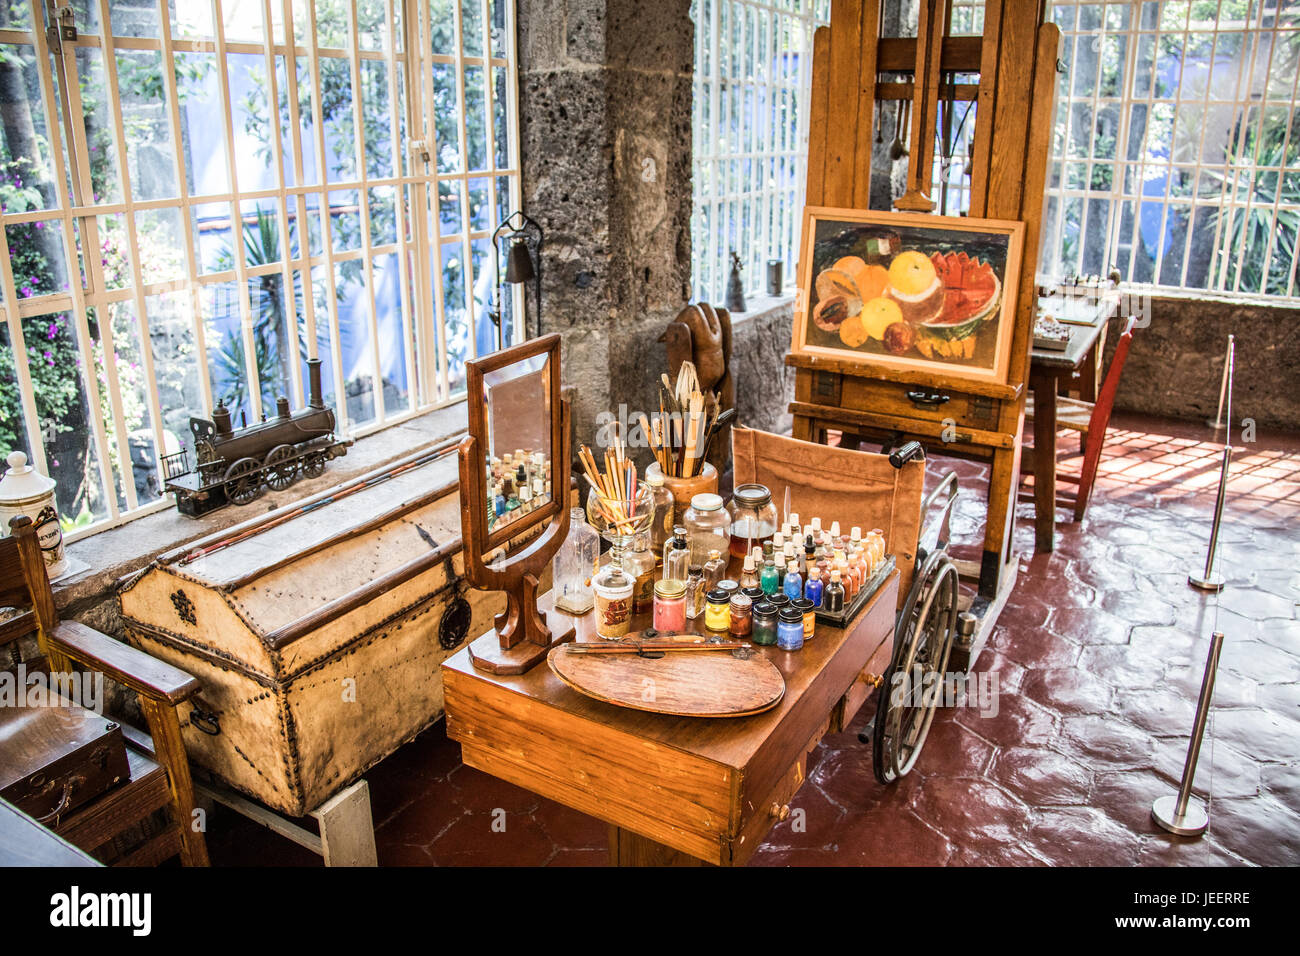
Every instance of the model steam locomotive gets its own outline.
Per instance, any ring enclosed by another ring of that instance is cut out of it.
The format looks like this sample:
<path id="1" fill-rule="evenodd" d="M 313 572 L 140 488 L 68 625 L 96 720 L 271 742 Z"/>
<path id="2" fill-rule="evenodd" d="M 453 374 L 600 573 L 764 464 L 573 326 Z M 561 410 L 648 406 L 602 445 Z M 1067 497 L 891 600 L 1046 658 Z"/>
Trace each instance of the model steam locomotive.
<path id="1" fill-rule="evenodd" d="M 276 418 L 233 430 L 229 411 L 220 400 L 210 420 L 190 417 L 195 463 L 191 469 L 188 448 L 162 458 L 165 490 L 175 493 L 179 512 L 196 518 L 230 502 L 243 506 L 261 496 L 268 487 L 279 491 L 302 479 L 320 476 L 329 460 L 344 455 L 351 440 L 335 440 L 335 413 L 322 402 L 321 359 L 308 360 L 310 388 L 308 407 L 291 414 L 287 397 L 278 398 Z"/>

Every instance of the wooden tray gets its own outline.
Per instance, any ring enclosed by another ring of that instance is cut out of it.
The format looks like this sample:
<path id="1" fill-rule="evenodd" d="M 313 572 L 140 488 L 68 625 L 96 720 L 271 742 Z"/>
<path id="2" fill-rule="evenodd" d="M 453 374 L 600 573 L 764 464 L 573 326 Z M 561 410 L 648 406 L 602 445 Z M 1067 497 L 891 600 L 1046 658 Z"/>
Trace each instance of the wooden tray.
<path id="1" fill-rule="evenodd" d="M 864 585 L 845 606 L 843 612 L 836 614 L 818 608 L 816 612 L 816 621 L 843 628 L 866 604 L 885 582 L 896 566 L 895 555 L 889 554 Z"/>
<path id="2" fill-rule="evenodd" d="M 555 647 L 548 656 L 549 667 L 564 683 L 586 696 L 612 704 L 654 713 L 696 717 L 736 717 L 760 713 L 774 707 L 785 694 L 785 683 L 782 674 L 763 652 L 752 648 L 739 658 L 728 651 L 704 652 L 669 652 L 659 658 L 642 657 L 635 654 L 591 654 L 572 651 L 572 643 Z"/>

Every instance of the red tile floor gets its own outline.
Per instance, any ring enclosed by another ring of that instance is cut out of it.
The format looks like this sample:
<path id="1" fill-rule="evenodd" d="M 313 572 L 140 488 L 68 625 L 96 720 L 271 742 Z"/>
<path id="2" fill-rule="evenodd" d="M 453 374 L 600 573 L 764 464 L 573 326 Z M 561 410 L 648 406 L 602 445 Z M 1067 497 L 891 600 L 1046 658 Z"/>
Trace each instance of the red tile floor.
<path id="1" fill-rule="evenodd" d="M 1185 577 L 1205 560 L 1221 452 L 1208 427 L 1116 415 L 1089 513 L 1079 525 L 1060 509 L 1056 552 L 1033 554 L 1032 503 L 1017 507 L 1016 545 L 1022 555 L 1019 582 L 975 670 L 998 676 L 997 716 L 969 707 L 940 710 L 915 771 L 892 787 L 878 785 L 871 774 L 871 751 L 852 732 L 827 737 L 810 758 L 809 779 L 791 805 L 802 812 L 774 829 L 753 865 L 869 864 L 1037 865 L 1300 864 L 1300 534 L 1300 438 L 1261 434 L 1236 454 L 1219 554 L 1228 585 L 1218 598 L 1189 588 Z M 440 723 L 369 772 L 379 859 L 385 865 L 580 865 L 606 862 L 606 825 L 463 765 Z M 1211 720 L 1196 782 L 1200 798 L 1212 794 L 1210 830 L 1201 840 L 1172 837 L 1150 822 L 1153 799 L 1176 792 L 1211 632 L 1217 627 L 1226 634 Z M 318 857 L 226 810 L 217 810 L 207 834 L 214 865 L 320 864 Z M 981 467 L 942 460 L 931 466 L 958 468 L 966 495 L 954 522 L 954 538 L 977 547 L 982 526 Z M 506 832 L 492 831 L 493 810 L 505 809 Z M 858 716 L 855 731 L 870 718 L 870 702 Z"/>

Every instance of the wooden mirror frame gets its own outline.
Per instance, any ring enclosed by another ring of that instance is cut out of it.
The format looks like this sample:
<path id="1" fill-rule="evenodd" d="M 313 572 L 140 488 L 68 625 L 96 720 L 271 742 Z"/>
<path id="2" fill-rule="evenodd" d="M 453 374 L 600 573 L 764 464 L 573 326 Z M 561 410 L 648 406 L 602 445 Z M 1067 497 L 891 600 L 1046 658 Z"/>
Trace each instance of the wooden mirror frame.
<path id="1" fill-rule="evenodd" d="M 546 623 L 546 615 L 537 609 L 537 592 L 541 576 L 569 531 L 570 440 L 569 404 L 561 396 L 560 335 L 550 334 L 466 363 L 468 432 L 458 445 L 465 577 L 474 588 L 506 591 L 508 608 L 495 618 L 495 629 L 470 643 L 468 654 L 475 668 L 501 675 L 523 674 L 544 659 L 552 646 L 574 639 L 574 629 L 556 635 Z M 487 502 L 488 487 L 485 458 L 489 437 L 488 408 L 484 393 L 485 375 L 541 355 L 547 358 L 552 464 L 552 499 L 524 518 L 494 532 L 488 529 Z M 550 525 L 518 553 L 506 556 L 503 546 L 549 519 Z"/>

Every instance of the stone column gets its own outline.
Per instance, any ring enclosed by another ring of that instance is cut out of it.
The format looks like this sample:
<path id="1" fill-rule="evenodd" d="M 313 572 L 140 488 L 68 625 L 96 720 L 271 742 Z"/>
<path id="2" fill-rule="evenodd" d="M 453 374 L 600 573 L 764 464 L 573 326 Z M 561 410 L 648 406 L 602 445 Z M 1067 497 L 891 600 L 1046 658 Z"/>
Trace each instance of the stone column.
<path id="1" fill-rule="evenodd" d="M 631 411 L 657 408 L 656 380 L 666 368 L 666 353 L 657 338 L 668 321 L 690 298 L 691 120 L 694 33 L 689 0 L 518 0 L 522 183 L 525 209 L 547 232 L 542 255 L 542 328 L 564 336 L 563 365 L 565 385 L 573 389 L 574 442 L 593 442 L 597 416 L 625 401 Z"/>

